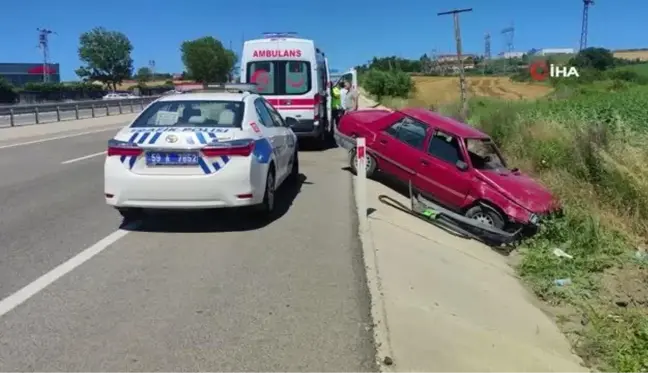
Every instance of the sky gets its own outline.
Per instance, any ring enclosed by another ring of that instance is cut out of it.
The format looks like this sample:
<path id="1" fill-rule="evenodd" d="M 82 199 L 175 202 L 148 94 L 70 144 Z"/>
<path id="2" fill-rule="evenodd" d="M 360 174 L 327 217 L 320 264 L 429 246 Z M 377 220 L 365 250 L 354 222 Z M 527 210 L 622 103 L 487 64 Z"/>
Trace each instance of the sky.
<path id="1" fill-rule="evenodd" d="M 132 54 L 135 69 L 148 65 L 149 60 L 155 60 L 156 71 L 173 73 L 183 71 L 179 47 L 183 41 L 206 36 L 214 36 L 238 53 L 242 47 L 242 40 L 260 37 L 263 32 L 293 31 L 306 38 L 313 39 L 327 55 L 332 68 L 343 69 L 365 63 L 373 57 L 394 55 L 406 58 L 417 58 L 436 49 L 439 54 L 455 53 L 452 16 L 437 16 L 438 12 L 459 8 L 473 8 L 473 12 L 460 15 L 464 53 L 484 54 L 484 34 L 490 31 L 492 56 L 504 50 L 504 39 L 500 32 L 511 25 L 515 26 L 514 47 L 515 51 L 527 51 L 533 48 L 578 48 L 581 26 L 582 0 L 552 0 L 530 1 L 498 0 L 360 0 L 334 1 L 310 0 L 247 0 L 237 1 L 215 0 L 119 0 L 101 1 L 75 0 L 6 0 L 0 7 L 0 62 L 41 62 L 37 28 L 46 28 L 57 32 L 50 37 L 50 62 L 60 63 L 62 81 L 77 80 L 74 70 L 81 65 L 77 54 L 79 34 L 100 26 L 126 34 L 135 47 Z M 590 9 L 588 45 L 613 49 L 648 48 L 648 3 L 643 0 L 601 0 Z"/>

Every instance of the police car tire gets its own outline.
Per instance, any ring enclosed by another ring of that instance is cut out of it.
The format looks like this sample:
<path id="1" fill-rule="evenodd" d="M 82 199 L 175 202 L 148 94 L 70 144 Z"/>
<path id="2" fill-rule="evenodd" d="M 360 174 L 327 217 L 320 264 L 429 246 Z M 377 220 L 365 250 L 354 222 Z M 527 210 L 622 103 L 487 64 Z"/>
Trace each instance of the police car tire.
<path id="1" fill-rule="evenodd" d="M 136 208 L 117 208 L 118 211 L 126 223 L 131 222 L 137 220 L 141 218 L 143 214 L 143 210 Z"/>
<path id="2" fill-rule="evenodd" d="M 293 163 L 292 161 L 291 171 L 288 178 L 290 182 L 296 183 L 298 181 L 299 175 L 299 162 L 298 153 L 296 150 L 295 153 L 293 157 Z"/>
<path id="3" fill-rule="evenodd" d="M 274 169 L 270 169 L 267 176 L 263 199 L 261 203 L 257 208 L 258 212 L 264 217 L 272 215 L 275 209 L 276 203 L 276 182 Z M 269 195 L 272 191 L 272 201 L 270 205 L 269 199 Z"/>

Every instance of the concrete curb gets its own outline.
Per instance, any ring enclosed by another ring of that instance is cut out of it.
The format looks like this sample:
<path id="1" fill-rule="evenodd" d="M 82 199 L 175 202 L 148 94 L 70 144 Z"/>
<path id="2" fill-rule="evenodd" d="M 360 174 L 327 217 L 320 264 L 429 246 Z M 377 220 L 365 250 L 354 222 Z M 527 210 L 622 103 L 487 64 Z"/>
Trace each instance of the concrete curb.
<path id="1" fill-rule="evenodd" d="M 377 262 L 376 248 L 374 244 L 370 220 L 366 217 L 367 211 L 361 211 L 358 205 L 359 197 L 359 191 L 355 182 L 356 176 L 353 176 L 354 182 L 352 183 L 353 187 L 354 199 L 358 216 L 359 228 L 358 233 L 362 250 L 366 278 L 370 295 L 371 307 L 371 316 L 373 325 L 373 334 L 376 351 L 376 364 L 379 372 L 394 372 L 394 365 L 384 363 L 387 360 L 393 363 L 393 350 L 390 337 L 389 326 L 386 313 L 385 302 L 383 295 L 380 273 L 380 269 Z M 369 99 L 365 96 L 361 94 L 361 99 L 370 104 L 373 109 L 376 103 Z"/>
<path id="2" fill-rule="evenodd" d="M 373 241 L 373 236 L 371 230 L 371 223 L 363 215 L 356 204 L 356 210 L 358 215 L 359 227 L 359 235 L 367 282 L 370 295 L 372 326 L 376 352 L 376 362 L 379 372 L 393 372 L 393 366 L 385 365 L 385 358 L 393 359 L 393 351 L 390 338 L 389 328 L 384 301 L 380 272 L 377 261 L 376 248 Z M 353 182 L 353 189 L 355 200 L 358 201 L 358 190 Z"/>

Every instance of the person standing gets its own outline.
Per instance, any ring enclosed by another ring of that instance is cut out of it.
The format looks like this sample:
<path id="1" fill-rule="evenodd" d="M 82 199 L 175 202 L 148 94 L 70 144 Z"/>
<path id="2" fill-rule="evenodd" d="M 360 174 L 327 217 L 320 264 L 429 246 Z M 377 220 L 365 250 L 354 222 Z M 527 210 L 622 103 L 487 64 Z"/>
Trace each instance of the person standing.
<path id="1" fill-rule="evenodd" d="M 339 118 L 343 115 L 341 92 L 343 85 L 341 81 L 340 83 L 335 85 L 332 90 L 332 106 L 333 122 L 335 127 L 337 128 L 339 122 Z"/>
<path id="2" fill-rule="evenodd" d="M 358 97 L 359 95 L 356 89 L 351 84 L 349 81 L 345 81 L 345 88 L 346 92 L 343 101 L 343 105 L 345 112 L 356 111 L 358 110 Z"/>
<path id="3" fill-rule="evenodd" d="M 347 87 L 346 89 L 346 84 L 345 80 L 341 80 L 339 84 L 341 88 L 340 89 L 340 95 L 342 112 L 341 114 L 343 115 L 345 110 L 346 96 L 348 92 Z"/>

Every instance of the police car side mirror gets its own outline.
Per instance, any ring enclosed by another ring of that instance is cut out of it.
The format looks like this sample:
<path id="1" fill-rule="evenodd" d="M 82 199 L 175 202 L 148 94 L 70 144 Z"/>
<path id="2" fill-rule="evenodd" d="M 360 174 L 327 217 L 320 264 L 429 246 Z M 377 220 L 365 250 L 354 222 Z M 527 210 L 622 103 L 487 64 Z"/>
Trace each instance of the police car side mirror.
<path id="1" fill-rule="evenodd" d="M 285 122 L 288 127 L 292 127 L 298 124 L 298 122 L 295 118 L 289 117 L 287 118 L 285 118 Z"/>

